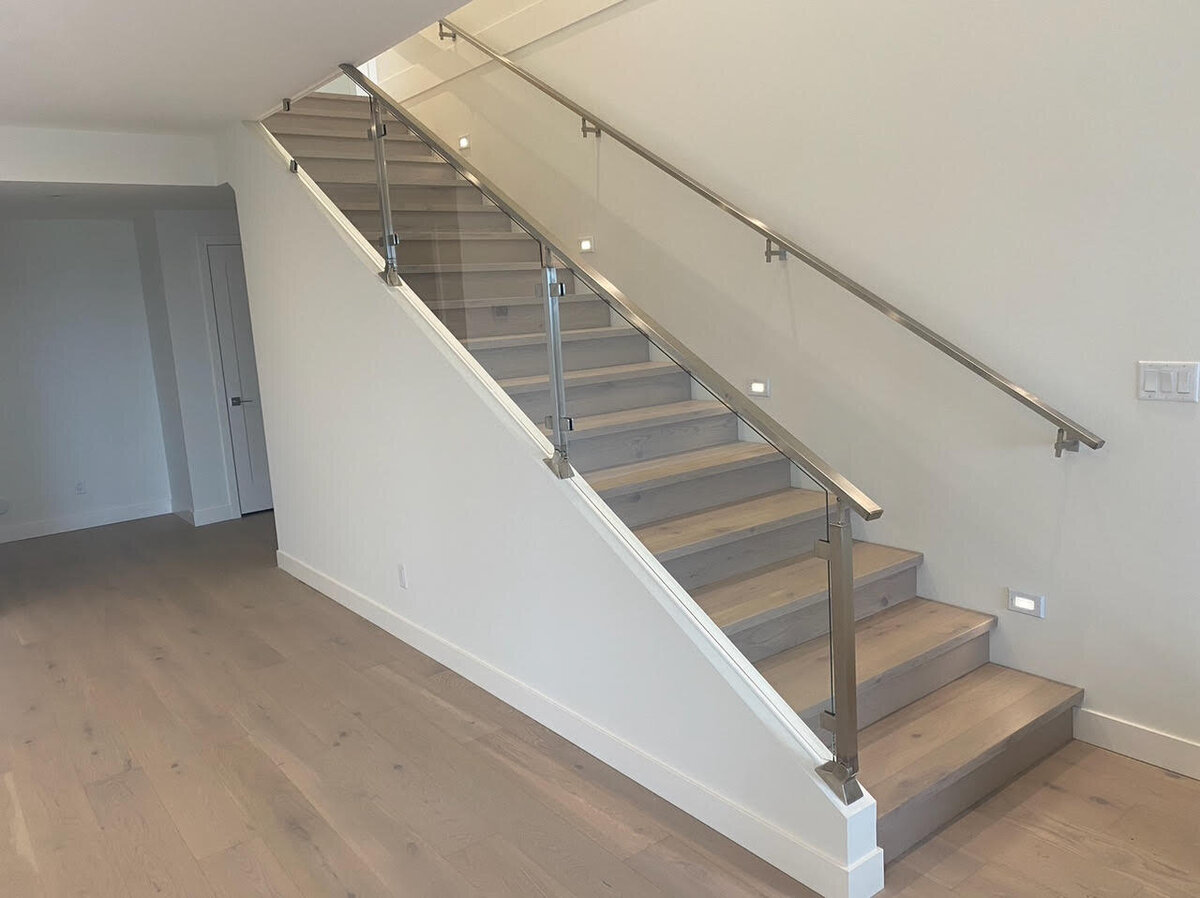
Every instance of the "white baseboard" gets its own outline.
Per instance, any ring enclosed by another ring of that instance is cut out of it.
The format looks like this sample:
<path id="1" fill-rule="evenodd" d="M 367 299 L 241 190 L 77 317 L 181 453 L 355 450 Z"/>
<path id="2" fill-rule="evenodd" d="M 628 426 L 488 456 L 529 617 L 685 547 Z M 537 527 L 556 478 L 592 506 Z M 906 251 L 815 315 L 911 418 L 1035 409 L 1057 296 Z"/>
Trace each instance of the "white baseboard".
<path id="1" fill-rule="evenodd" d="M 84 529 L 172 513 L 172 504 L 168 498 L 152 502 L 133 505 L 101 508 L 38 521 L 0 524 L 0 543 L 10 542 Z"/>
<path id="2" fill-rule="evenodd" d="M 508 674 L 279 549 L 276 560 L 282 570 L 378 626 L 506 702 L 762 858 L 830 898 L 865 898 L 883 889 L 883 855 L 878 849 L 849 869 L 693 779 Z"/>
<path id="3" fill-rule="evenodd" d="M 198 509 L 194 509 L 187 513 L 185 519 L 197 527 L 239 518 L 241 514 L 240 506 L 232 504 Z M 185 516 L 182 511 L 179 516 Z"/>
<path id="4" fill-rule="evenodd" d="M 1086 708 L 1077 709 L 1074 724 L 1074 736 L 1079 740 L 1189 777 L 1200 779 L 1200 743 L 1176 735 L 1163 732 L 1129 721 Z"/>

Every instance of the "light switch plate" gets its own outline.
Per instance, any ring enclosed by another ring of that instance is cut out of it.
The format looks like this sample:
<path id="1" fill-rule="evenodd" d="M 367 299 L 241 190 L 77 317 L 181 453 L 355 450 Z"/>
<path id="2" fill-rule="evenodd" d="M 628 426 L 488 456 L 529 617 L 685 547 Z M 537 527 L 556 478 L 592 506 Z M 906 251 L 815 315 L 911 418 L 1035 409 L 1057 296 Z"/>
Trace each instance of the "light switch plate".
<path id="1" fill-rule="evenodd" d="M 1138 366 L 1138 399 L 1151 401 L 1200 402 L 1200 362 L 1183 362 L 1139 361 Z"/>

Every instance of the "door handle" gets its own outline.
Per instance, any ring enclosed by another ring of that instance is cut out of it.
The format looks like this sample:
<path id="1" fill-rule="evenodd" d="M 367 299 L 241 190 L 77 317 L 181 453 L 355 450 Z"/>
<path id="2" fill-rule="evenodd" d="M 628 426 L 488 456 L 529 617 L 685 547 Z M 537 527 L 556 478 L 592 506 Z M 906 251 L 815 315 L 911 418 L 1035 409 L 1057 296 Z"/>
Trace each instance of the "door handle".
<path id="1" fill-rule="evenodd" d="M 244 404 L 254 403 L 256 401 L 251 398 L 244 398 L 239 396 L 231 397 L 231 406 L 238 407 Z"/>

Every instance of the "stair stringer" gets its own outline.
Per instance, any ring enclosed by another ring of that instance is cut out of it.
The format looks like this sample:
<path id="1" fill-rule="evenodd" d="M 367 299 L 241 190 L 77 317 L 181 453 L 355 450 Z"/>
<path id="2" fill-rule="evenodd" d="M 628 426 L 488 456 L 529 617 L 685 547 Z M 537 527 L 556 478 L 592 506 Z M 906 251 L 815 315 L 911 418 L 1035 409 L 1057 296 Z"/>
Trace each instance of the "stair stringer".
<path id="1" fill-rule="evenodd" d="M 875 840 L 875 802 L 869 795 L 847 808 L 814 772 L 830 754 L 811 732 L 580 476 L 558 481 L 543 462 L 552 450 L 548 441 L 414 294 L 380 281 L 381 257 L 303 173 L 288 172 L 287 155 L 260 124 L 236 126 L 222 140 L 222 164 L 237 197 L 276 503 L 280 567 L 483 687 L 824 895 L 860 898 L 882 889 L 883 861 Z M 408 588 L 398 587 L 398 563 L 407 565 Z"/>

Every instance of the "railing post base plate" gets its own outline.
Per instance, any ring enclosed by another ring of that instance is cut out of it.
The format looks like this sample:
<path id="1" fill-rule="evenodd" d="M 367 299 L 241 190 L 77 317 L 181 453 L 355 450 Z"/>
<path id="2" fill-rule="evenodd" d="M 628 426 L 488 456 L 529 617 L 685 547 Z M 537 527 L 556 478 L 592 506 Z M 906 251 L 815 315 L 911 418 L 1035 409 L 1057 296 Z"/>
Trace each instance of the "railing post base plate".
<path id="1" fill-rule="evenodd" d="M 845 804 L 851 804 L 864 797 L 863 790 L 857 779 L 857 773 L 852 772 L 846 767 L 834 759 L 817 768 L 818 773 L 826 783 Z"/>
<path id="2" fill-rule="evenodd" d="M 545 459 L 546 465 L 561 479 L 567 479 L 573 476 L 574 474 L 568 458 L 556 451 L 553 456 Z"/>

